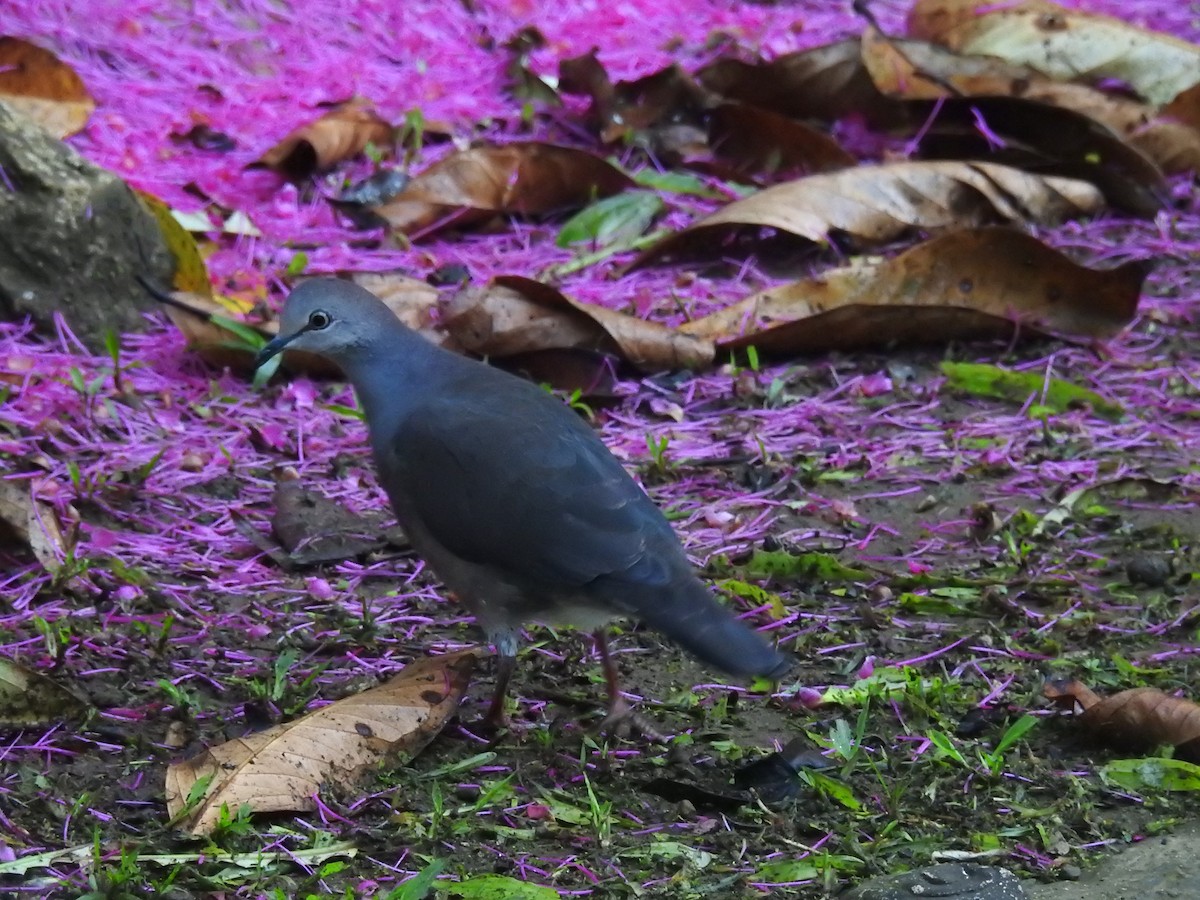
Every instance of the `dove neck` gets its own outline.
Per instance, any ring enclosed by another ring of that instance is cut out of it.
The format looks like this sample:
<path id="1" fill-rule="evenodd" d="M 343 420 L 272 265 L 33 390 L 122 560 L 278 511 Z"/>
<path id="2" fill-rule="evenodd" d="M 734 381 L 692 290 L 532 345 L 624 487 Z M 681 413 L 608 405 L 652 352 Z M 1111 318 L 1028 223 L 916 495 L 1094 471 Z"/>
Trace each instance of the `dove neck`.
<path id="1" fill-rule="evenodd" d="M 432 386 L 458 363 L 463 361 L 457 355 L 435 346 L 425 338 L 396 321 L 394 327 L 386 327 L 374 334 L 353 354 L 337 361 L 353 387 L 371 430 L 388 430 L 406 416 L 411 409 L 427 397 Z"/>

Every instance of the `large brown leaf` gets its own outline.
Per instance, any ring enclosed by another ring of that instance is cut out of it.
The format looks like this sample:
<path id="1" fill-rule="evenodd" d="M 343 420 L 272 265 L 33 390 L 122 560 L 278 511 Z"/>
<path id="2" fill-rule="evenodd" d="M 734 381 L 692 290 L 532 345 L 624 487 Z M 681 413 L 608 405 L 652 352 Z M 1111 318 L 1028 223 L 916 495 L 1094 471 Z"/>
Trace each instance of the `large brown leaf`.
<path id="1" fill-rule="evenodd" d="M 499 214 L 536 215 L 579 206 L 633 186 L 632 180 L 602 159 L 585 151 L 538 142 L 518 142 L 510 144 L 482 146 L 455 153 L 416 176 L 396 198 L 372 211 L 397 231 L 409 234 L 420 231 L 427 234 L 439 228 L 476 223 Z"/>
<path id="2" fill-rule="evenodd" d="M 1200 81 L 1200 47 L 1163 33 L 1143 29 L 1114 17 L 1068 9 L 1046 0 L 998 4 L 988 0 L 917 0 L 908 16 L 908 31 L 911 36 L 933 41 L 964 53 L 993 56 L 1030 67 L 1051 77 L 1064 80 L 1116 78 L 1130 85 L 1138 94 L 1157 106 L 1165 105 Z"/>
<path id="3" fill-rule="evenodd" d="M 1152 107 L 1128 97 L 1106 93 L 1088 85 L 1053 80 L 1028 67 L 991 57 L 960 55 L 926 41 L 889 39 L 870 27 L 862 37 L 862 60 L 877 88 L 886 96 L 909 100 L 928 100 L 952 97 L 1011 97 L 1075 111 L 1106 126 L 1170 173 L 1200 168 L 1200 130 L 1156 114 Z M 1095 162 L 1108 163 L 1108 153 L 1097 156 Z"/>
<path id="4" fill-rule="evenodd" d="M 793 117 L 833 121 L 855 114 L 863 114 L 873 119 L 887 116 L 890 105 L 875 87 L 862 62 L 858 39 L 854 38 L 782 56 L 770 62 L 747 62 L 735 59 L 720 59 L 697 72 L 697 78 L 705 88 L 726 98 Z"/>
<path id="5" fill-rule="evenodd" d="M 713 243 L 730 232 L 758 228 L 776 229 L 822 244 L 836 235 L 845 235 L 859 243 L 870 244 L 895 239 L 912 230 L 935 230 L 1007 222 L 1057 223 L 1069 217 L 1098 210 L 1103 206 L 1103 196 L 1093 185 L 1076 179 L 1040 176 L 992 163 L 904 162 L 820 174 L 768 188 L 748 197 L 734 202 L 646 250 L 632 265 L 636 266 L 686 253 L 711 252 Z"/>
<path id="6" fill-rule="evenodd" d="M 707 339 L 684 334 L 663 325 L 601 307 L 573 300 L 547 284 L 519 276 L 500 276 L 481 289 L 467 289 L 452 299 L 443 312 L 443 325 L 465 349 L 482 355 L 504 357 L 540 351 L 572 349 L 616 354 L 646 372 L 706 367 L 713 359 L 713 346 Z"/>
<path id="7" fill-rule="evenodd" d="M 1176 757 L 1192 762 L 1200 762 L 1200 705 L 1189 699 L 1170 696 L 1157 689 L 1146 687 L 1127 690 L 1106 698 L 1101 698 L 1079 681 L 1073 679 L 1057 682 L 1047 682 L 1043 689 L 1044 696 L 1063 708 L 1077 710 L 1079 723 L 1100 742 L 1118 749 L 1149 750 L 1164 744 L 1174 745 Z"/>
<path id="8" fill-rule="evenodd" d="M 788 116 L 740 103 L 723 103 L 714 108 L 708 115 L 708 143 L 716 157 L 729 162 L 735 175 L 779 175 L 795 177 L 805 174 L 847 168 L 857 161 L 829 135 Z"/>
<path id="9" fill-rule="evenodd" d="M 233 814 L 245 804 L 254 812 L 311 810 L 316 808 L 315 796 L 323 785 L 350 786 L 370 766 L 398 753 L 414 756 L 436 736 L 455 711 L 467 687 L 478 651 L 416 660 L 389 682 L 316 710 L 296 720 L 213 747 L 197 757 L 168 767 L 165 786 L 168 811 L 173 819 L 183 814 L 181 825 L 195 835 L 209 834 L 218 823 L 222 804 Z M 185 813 L 189 794 L 200 778 L 211 778 L 201 800 Z"/>
<path id="10" fill-rule="evenodd" d="M 681 326 L 683 331 L 715 340 L 719 350 L 756 346 L 759 351 L 782 354 L 848 350 L 871 346 L 1006 337 L 1019 333 L 1045 333 L 1101 338 L 1112 336 L 1131 321 L 1148 267 L 1136 261 L 1105 272 L 1082 267 L 1029 235 L 1009 228 L 991 227 L 953 232 L 922 243 L 891 259 L 870 261 L 760 292 L 736 304 Z"/>
<path id="11" fill-rule="evenodd" d="M 0 99 L 27 115 L 56 137 L 63 138 L 82 130 L 96 105 L 79 76 L 51 52 L 27 41 L 13 37 L 0 37 Z"/>
<path id="12" fill-rule="evenodd" d="M 926 123 L 915 146 L 921 158 L 956 160 L 978 160 L 999 163 L 1045 175 L 1055 175 L 1082 179 L 1098 186 L 1111 206 L 1141 217 L 1153 217 L 1169 200 L 1169 190 L 1163 172 L 1143 153 L 1126 143 L 1106 127 L 1082 114 L 1024 98 L 992 96 L 984 97 L 956 97 L 908 102 L 918 117 Z"/>
<path id="13" fill-rule="evenodd" d="M 272 168 L 294 180 L 306 178 L 315 172 L 329 168 L 360 153 L 368 144 L 385 145 L 392 143 L 392 126 L 376 114 L 368 102 L 358 97 L 331 109 L 316 120 L 294 130 L 264 154 L 254 165 Z"/>

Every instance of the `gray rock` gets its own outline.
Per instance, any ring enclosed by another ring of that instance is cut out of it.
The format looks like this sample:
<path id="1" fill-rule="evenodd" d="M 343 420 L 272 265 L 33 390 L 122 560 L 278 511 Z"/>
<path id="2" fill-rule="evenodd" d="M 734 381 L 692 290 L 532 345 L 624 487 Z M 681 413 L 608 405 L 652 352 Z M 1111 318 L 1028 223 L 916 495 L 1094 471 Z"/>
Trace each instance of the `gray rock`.
<path id="1" fill-rule="evenodd" d="M 61 312 L 74 332 L 94 351 L 102 350 L 105 330 L 120 332 L 145 328 L 144 312 L 157 307 L 134 280 L 135 273 L 168 285 L 175 265 L 155 222 L 126 183 L 113 174 L 95 166 L 21 114 L 0 101 L 0 319 L 15 320 L 30 316 L 43 331 L 52 327 L 54 312 Z"/>
<path id="2" fill-rule="evenodd" d="M 927 866 L 901 874 L 873 878 L 850 891 L 846 896 L 852 900 L 919 900 L 923 898 L 954 898 L 958 900 L 1023 900 L 1027 896 L 1016 876 L 1002 868 L 969 862 L 965 863 L 945 863 Z"/>
<path id="3" fill-rule="evenodd" d="M 1046 884 L 1027 882 L 1026 887 L 1033 900 L 1192 900 L 1200 897 L 1200 825 L 1194 822 L 1169 835 L 1155 837 L 1117 848 L 1120 852 L 1111 853 L 1083 871 L 1077 881 L 1062 881 Z M 1063 872 L 1066 879 L 1075 873 Z"/>

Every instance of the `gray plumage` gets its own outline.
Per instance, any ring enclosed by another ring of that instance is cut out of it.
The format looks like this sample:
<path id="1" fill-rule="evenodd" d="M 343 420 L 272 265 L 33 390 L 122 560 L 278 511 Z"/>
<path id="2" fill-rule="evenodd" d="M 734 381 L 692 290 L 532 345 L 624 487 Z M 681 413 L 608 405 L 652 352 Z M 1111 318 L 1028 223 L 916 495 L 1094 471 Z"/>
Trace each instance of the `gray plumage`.
<path id="1" fill-rule="evenodd" d="M 290 294 L 283 309 L 280 334 L 260 355 L 261 362 L 288 346 L 320 354 L 336 362 L 353 385 L 367 421 L 380 480 L 416 551 L 471 611 L 502 658 L 499 692 L 504 691 L 521 624 L 532 621 L 597 629 L 616 617 L 648 623 L 703 661 L 736 676 L 779 675 L 788 666 L 785 658 L 718 604 L 697 577 L 668 521 L 584 421 L 559 400 L 523 379 L 437 347 L 399 322 L 386 306 L 366 290 L 346 281 L 326 279 L 305 282 Z"/>

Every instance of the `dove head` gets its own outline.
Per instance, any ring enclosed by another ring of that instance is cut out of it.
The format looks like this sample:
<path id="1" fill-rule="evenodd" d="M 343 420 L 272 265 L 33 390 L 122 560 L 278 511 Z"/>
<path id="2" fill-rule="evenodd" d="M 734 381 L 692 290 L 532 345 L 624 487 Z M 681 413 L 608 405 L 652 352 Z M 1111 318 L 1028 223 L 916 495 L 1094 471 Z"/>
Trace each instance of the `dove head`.
<path id="1" fill-rule="evenodd" d="M 375 346 L 385 343 L 398 332 L 408 332 L 386 305 L 369 291 L 348 281 L 327 278 L 308 281 L 299 286 L 287 297 L 282 311 L 279 334 L 259 351 L 256 361 L 258 367 L 286 348 L 306 351 L 328 358 L 348 373 L 357 357 L 368 356 Z"/>

